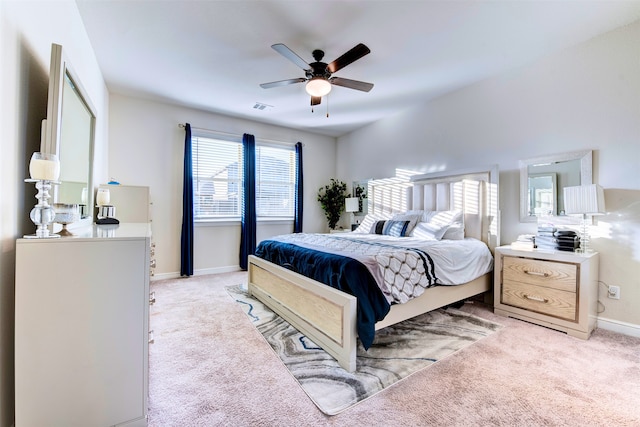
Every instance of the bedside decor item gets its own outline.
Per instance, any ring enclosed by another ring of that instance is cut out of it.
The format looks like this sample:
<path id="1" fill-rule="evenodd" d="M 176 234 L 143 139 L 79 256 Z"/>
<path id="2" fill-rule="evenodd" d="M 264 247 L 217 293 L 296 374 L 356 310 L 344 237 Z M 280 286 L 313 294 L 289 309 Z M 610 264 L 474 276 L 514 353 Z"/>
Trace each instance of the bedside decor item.
<path id="1" fill-rule="evenodd" d="M 534 240 L 535 240 L 535 247 L 539 249 L 568 251 L 573 252 L 579 250 L 580 246 L 580 240 L 578 235 L 575 231 L 566 229 L 561 229 L 551 225 L 540 225 Z"/>
<path id="2" fill-rule="evenodd" d="M 347 185 L 343 182 L 332 178 L 329 184 L 319 189 L 317 199 L 319 201 L 327 219 L 328 223 L 330 229 L 334 229 L 340 218 L 340 216 L 345 207 L 345 199 L 350 196 L 347 192 Z"/>
<path id="3" fill-rule="evenodd" d="M 98 207 L 106 205 L 109 205 L 110 199 L 110 190 L 106 188 L 99 188 L 97 192 L 96 201 L 96 203 Z"/>
<path id="4" fill-rule="evenodd" d="M 368 214 L 367 213 L 367 206 L 366 202 L 367 200 L 367 190 L 366 186 L 361 185 L 358 183 L 354 183 L 353 197 L 358 198 L 359 202 L 359 208 L 358 212 L 364 215 Z"/>
<path id="5" fill-rule="evenodd" d="M 87 201 L 88 191 L 87 187 L 83 187 L 81 191 L 81 202 L 79 205 L 79 210 L 81 218 L 85 218 L 88 214 L 87 205 Z"/>
<path id="6" fill-rule="evenodd" d="M 96 197 L 97 209 L 98 209 L 97 218 L 96 224 L 119 224 L 119 221 L 115 217 L 115 213 L 116 211 L 115 206 L 109 204 L 110 200 L 110 190 L 107 188 L 102 188 L 102 187 L 98 189 Z"/>
<path id="7" fill-rule="evenodd" d="M 38 202 L 30 213 L 30 218 L 37 227 L 35 235 L 25 235 L 24 238 L 56 238 L 60 236 L 50 233 L 48 226 L 54 220 L 55 212 L 48 202 L 50 196 L 49 192 L 52 184 L 57 184 L 60 172 L 60 164 L 57 156 L 53 154 L 40 152 L 34 152 L 31 158 L 29 168 L 31 178 L 24 181 L 34 183 L 38 192 L 35 196 Z"/>
<path id="8" fill-rule="evenodd" d="M 62 236 L 71 236 L 74 234 L 67 230 L 67 225 L 76 222 L 80 219 L 80 215 L 79 204 L 74 204 L 56 203 L 52 206 L 54 206 L 55 216 L 53 222 L 57 223 L 62 225 L 62 230 L 55 234 Z"/>
<path id="9" fill-rule="evenodd" d="M 357 197 L 350 197 L 345 199 L 345 211 L 349 213 L 350 215 L 350 220 L 349 218 L 350 225 L 354 225 L 354 212 L 359 212 L 360 210 L 360 199 Z"/>
<path id="10" fill-rule="evenodd" d="M 602 187 L 596 184 L 591 184 L 581 186 L 565 187 L 564 192 L 565 212 L 567 215 L 576 214 L 581 214 L 582 218 L 580 234 L 580 248 L 578 252 L 587 253 L 591 250 L 588 247 L 590 239 L 587 220 L 589 216 L 605 214 L 604 195 Z"/>

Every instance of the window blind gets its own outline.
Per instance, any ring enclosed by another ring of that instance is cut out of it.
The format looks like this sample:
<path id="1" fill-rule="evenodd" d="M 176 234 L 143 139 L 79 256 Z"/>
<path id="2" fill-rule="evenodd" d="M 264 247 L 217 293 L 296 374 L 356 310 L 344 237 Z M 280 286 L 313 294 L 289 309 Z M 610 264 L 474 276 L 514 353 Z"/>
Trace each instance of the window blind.
<path id="1" fill-rule="evenodd" d="M 194 219 L 199 220 L 240 217 L 243 198 L 243 158 L 241 142 L 201 136 L 192 136 L 192 142 L 194 201 Z M 266 145 L 256 142 L 256 210 L 258 218 L 279 218 L 292 219 L 294 215 L 294 201 L 296 161 L 294 147 Z"/>

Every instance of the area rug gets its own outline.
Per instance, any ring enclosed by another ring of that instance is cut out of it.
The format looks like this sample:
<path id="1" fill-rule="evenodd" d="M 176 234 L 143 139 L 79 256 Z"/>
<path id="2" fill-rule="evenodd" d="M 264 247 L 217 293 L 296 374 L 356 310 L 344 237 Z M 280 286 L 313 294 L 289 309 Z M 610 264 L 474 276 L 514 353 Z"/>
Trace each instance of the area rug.
<path id="1" fill-rule="evenodd" d="M 236 301 L 316 406 L 326 415 L 334 415 L 372 396 L 414 373 L 429 366 L 495 332 L 501 325 L 452 308 L 435 310 L 376 332 L 374 343 L 366 352 L 360 343 L 357 350 L 356 372 L 349 373 L 339 366 L 336 360 L 259 301 L 250 295 L 239 285 L 227 287 L 227 291 Z"/>

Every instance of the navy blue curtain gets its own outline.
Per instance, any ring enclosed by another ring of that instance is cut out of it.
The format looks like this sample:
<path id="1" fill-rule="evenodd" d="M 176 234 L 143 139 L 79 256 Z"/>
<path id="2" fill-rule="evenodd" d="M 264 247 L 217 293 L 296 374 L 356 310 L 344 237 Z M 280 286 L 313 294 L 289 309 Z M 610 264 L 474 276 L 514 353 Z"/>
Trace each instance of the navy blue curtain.
<path id="1" fill-rule="evenodd" d="M 295 146 L 296 158 L 296 171 L 295 194 L 294 198 L 295 202 L 294 225 L 293 233 L 301 233 L 303 225 L 303 164 L 302 143 L 298 142 Z"/>
<path id="2" fill-rule="evenodd" d="M 183 183 L 183 210 L 181 240 L 181 276 L 189 276 L 193 275 L 193 178 L 192 151 L 191 128 L 190 124 L 186 122 L 185 129 L 184 160 Z"/>
<path id="3" fill-rule="evenodd" d="M 244 178 L 243 180 L 244 192 L 241 227 L 240 260 L 239 264 L 242 270 L 247 270 L 248 264 L 248 256 L 255 254 L 256 244 L 256 164 L 255 136 L 248 134 L 243 134 L 243 146 Z"/>

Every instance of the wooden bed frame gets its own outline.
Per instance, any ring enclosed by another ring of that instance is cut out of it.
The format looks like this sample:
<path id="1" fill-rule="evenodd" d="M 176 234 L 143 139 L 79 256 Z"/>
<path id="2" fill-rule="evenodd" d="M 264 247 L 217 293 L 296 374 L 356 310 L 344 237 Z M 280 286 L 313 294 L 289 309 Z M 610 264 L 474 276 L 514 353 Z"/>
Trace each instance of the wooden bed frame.
<path id="1" fill-rule="evenodd" d="M 344 369 L 350 372 L 355 371 L 357 342 L 356 323 L 357 306 L 355 297 L 257 257 L 249 256 L 248 292 L 266 305 L 335 358 Z M 492 252 L 499 243 L 498 178 L 497 167 L 484 169 L 420 175 L 403 180 L 398 179 L 374 180 L 369 183 L 369 213 L 404 211 L 412 209 L 437 210 L 459 209 L 464 212 L 465 235 L 479 239 L 487 243 Z M 388 315 L 374 326 L 377 330 L 430 311 L 491 290 L 492 286 L 492 274 L 488 273 L 470 282 L 454 286 L 438 286 L 427 289 L 421 296 L 406 303 L 393 305 Z M 398 199 L 398 192 L 402 192 L 400 206 L 394 209 L 385 200 Z"/>

